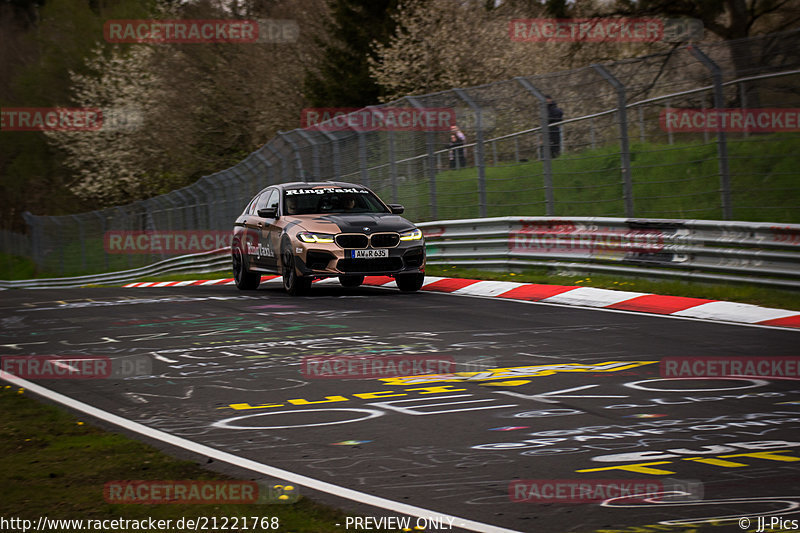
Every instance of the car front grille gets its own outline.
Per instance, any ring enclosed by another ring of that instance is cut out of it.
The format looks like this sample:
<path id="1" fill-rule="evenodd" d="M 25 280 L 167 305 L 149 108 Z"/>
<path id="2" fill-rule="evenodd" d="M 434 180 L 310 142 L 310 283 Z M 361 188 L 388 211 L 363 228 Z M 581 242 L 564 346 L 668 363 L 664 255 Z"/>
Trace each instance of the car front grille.
<path id="1" fill-rule="evenodd" d="M 368 247 L 369 239 L 365 234 L 340 234 L 335 237 L 336 244 L 342 248 L 348 248 L 355 249 Z"/>
<path id="2" fill-rule="evenodd" d="M 400 241 L 400 237 L 398 233 L 376 233 L 371 236 L 370 241 L 372 247 L 377 248 L 390 248 L 394 247 L 398 245 Z"/>
<path id="3" fill-rule="evenodd" d="M 377 233 L 370 236 L 363 234 L 350 233 L 346 234 L 338 234 L 335 238 L 335 242 L 339 247 L 347 249 L 361 249 L 366 248 L 370 245 L 374 248 L 392 248 L 397 246 L 400 241 L 400 237 L 398 233 L 394 232 L 386 232 L 384 233 Z"/>

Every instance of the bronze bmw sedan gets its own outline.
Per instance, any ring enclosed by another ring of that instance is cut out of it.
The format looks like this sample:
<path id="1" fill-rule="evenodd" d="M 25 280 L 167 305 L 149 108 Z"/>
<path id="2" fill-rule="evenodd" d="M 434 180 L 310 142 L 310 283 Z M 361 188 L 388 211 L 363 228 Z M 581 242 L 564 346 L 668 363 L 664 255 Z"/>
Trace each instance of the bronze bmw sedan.
<path id="1" fill-rule="evenodd" d="M 381 275 L 394 277 L 400 290 L 406 292 L 419 291 L 424 281 L 425 249 L 422 231 L 400 215 L 404 206 L 385 204 L 370 190 L 362 185 L 338 182 L 296 183 L 269 186 L 256 195 L 235 222 L 232 243 L 232 263 L 235 282 L 240 290 L 252 290 L 258 287 L 262 274 L 282 275 L 284 287 L 289 294 L 296 295 L 306 292 L 314 279 L 337 277 L 345 288 L 362 285 L 365 275 Z"/>

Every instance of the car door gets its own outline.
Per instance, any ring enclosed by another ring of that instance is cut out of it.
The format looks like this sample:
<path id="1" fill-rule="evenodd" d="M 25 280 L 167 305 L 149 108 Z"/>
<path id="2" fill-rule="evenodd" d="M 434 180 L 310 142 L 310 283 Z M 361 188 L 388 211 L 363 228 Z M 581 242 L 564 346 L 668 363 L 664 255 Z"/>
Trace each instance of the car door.
<path id="1" fill-rule="evenodd" d="M 258 211 L 265 207 L 273 194 L 277 194 L 276 189 L 267 189 L 260 194 L 258 198 L 251 207 L 251 211 L 246 218 L 245 224 L 247 236 L 246 252 L 251 266 L 263 269 L 269 269 L 275 265 L 273 249 L 269 245 L 269 232 L 271 220 L 261 216 Z"/>
<path id="2" fill-rule="evenodd" d="M 275 217 L 264 218 L 264 227 L 261 233 L 261 239 L 264 269 L 277 270 L 277 258 L 282 227 L 279 221 L 278 214 L 278 208 L 280 196 L 280 192 L 276 189 L 271 189 L 265 201 L 265 207 L 268 209 L 274 209 Z"/>

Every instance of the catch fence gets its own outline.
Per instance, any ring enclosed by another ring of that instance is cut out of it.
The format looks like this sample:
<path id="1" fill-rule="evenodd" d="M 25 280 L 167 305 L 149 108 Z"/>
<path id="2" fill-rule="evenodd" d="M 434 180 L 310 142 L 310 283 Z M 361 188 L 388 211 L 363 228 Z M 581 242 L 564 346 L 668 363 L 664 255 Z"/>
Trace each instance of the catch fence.
<path id="1" fill-rule="evenodd" d="M 311 127 L 282 132 L 235 166 L 205 177 L 187 187 L 145 201 L 69 216 L 24 215 L 29 226 L 27 252 L 42 271 L 57 274 L 104 272 L 140 267 L 185 251 L 161 248 L 110 249 L 108 235 L 128 232 L 137 236 L 176 232 L 227 232 L 250 199 L 263 187 L 280 182 L 331 180 L 358 182 L 373 188 L 386 202 L 404 204 L 408 218 L 417 222 L 504 216 L 561 216 L 738 220 L 787 223 L 800 222 L 800 169 L 796 163 L 800 142 L 797 112 L 800 107 L 800 34 L 799 30 L 741 40 L 677 47 L 672 52 L 461 89 L 405 98 L 365 110 L 379 115 L 392 108 L 451 109 L 465 137 L 463 168 L 458 150 L 450 146 L 448 131 L 380 131 L 356 128 Z M 780 124 L 752 124 L 729 132 L 697 127 L 697 118 L 709 120 L 711 110 L 723 115 L 765 112 L 780 117 Z M 564 120 L 549 124 L 547 94 L 564 111 Z"/>

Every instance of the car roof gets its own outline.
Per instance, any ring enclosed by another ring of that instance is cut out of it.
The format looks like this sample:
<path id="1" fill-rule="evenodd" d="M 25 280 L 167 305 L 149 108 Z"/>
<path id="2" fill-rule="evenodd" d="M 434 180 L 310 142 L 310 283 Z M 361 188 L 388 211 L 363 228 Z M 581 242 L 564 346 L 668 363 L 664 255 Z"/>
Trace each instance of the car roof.
<path id="1" fill-rule="evenodd" d="M 293 182 L 274 185 L 270 187 L 276 187 L 283 190 L 287 189 L 300 188 L 334 187 L 353 187 L 368 188 L 360 184 L 346 182 L 330 181 L 325 181 L 321 182 Z"/>

